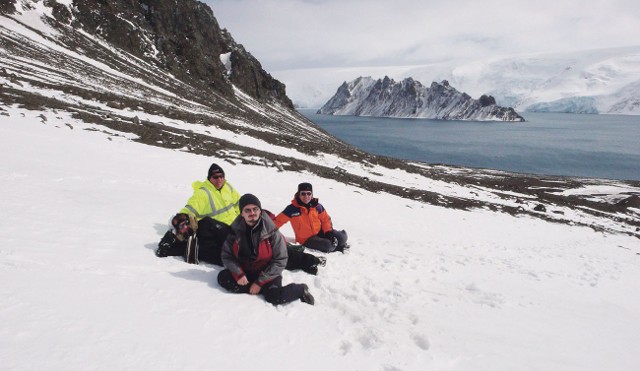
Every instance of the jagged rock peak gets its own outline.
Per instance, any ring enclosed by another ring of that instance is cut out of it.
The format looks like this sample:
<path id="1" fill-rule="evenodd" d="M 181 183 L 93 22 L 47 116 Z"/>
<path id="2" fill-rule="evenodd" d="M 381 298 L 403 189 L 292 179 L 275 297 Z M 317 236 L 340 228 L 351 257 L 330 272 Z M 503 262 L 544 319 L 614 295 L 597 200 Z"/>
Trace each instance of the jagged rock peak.
<path id="1" fill-rule="evenodd" d="M 370 77 L 360 77 L 348 83 L 344 82 L 338 89 L 336 93 L 318 112 L 319 114 L 394 117 L 430 118 L 448 120 L 510 121 L 521 122 L 525 120 L 511 108 L 497 106 L 495 99 L 491 96 L 483 95 L 477 101 L 467 94 L 456 90 L 445 79 L 441 83 L 433 82 L 428 88 L 410 77 L 398 82 L 386 76 L 382 79 L 374 80 Z"/>
<path id="2" fill-rule="evenodd" d="M 82 31 L 99 37 L 111 44 L 137 57 L 150 62 L 181 80 L 202 89 L 215 91 L 229 97 L 233 96 L 232 84 L 258 100 L 278 102 L 289 108 L 294 108 L 291 100 L 286 96 L 284 84 L 276 80 L 262 68 L 261 64 L 239 44 L 235 42 L 227 30 L 221 29 L 210 6 L 195 0 L 74 0 L 71 6 L 69 1 L 43 0 L 41 4 L 51 9 L 52 18 L 49 22 L 59 22 L 55 27 Z M 38 2 L 25 0 L 5 0 L 0 3 L 0 12 L 6 14 L 15 13 Z M 221 56 L 227 56 L 230 63 L 230 69 L 221 60 Z"/>

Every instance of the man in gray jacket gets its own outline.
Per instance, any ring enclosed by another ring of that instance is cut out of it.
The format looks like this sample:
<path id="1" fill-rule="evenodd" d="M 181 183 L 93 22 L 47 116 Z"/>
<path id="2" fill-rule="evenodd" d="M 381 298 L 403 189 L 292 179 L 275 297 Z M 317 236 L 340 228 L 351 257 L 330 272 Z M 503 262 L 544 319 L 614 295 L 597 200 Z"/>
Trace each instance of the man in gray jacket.
<path id="1" fill-rule="evenodd" d="M 313 305 L 315 301 L 306 284 L 292 284 L 282 287 L 282 272 L 286 266 L 288 257 L 286 243 L 283 237 L 267 213 L 263 212 L 260 202 L 257 197 L 251 194 L 244 194 L 239 201 L 239 206 L 241 213 L 231 225 L 232 232 L 223 245 L 221 258 L 225 269 L 218 274 L 218 282 L 220 286 L 233 293 L 248 293 L 253 295 L 262 294 L 267 302 L 275 305 L 288 303 L 299 299 L 306 303 Z"/>

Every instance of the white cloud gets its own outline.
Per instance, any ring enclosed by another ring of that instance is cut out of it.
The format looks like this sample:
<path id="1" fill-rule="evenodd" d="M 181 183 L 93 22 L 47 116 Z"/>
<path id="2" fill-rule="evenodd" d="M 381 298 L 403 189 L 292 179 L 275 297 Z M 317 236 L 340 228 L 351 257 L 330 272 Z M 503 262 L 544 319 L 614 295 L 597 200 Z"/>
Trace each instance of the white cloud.
<path id="1" fill-rule="evenodd" d="M 637 37 L 640 32 L 640 8 L 634 2 L 625 0 L 611 1 L 596 0 L 586 1 L 571 0 L 559 2 L 554 0 L 526 1 L 489 0 L 480 2 L 468 0 L 449 2 L 425 0 L 402 0 L 391 2 L 380 0 L 207 0 L 221 26 L 228 29 L 237 41 L 242 44 L 261 61 L 267 70 L 277 70 L 297 68 L 419 64 L 437 60 L 471 58 L 537 52 L 554 52 L 631 45 L 638 44 Z"/>

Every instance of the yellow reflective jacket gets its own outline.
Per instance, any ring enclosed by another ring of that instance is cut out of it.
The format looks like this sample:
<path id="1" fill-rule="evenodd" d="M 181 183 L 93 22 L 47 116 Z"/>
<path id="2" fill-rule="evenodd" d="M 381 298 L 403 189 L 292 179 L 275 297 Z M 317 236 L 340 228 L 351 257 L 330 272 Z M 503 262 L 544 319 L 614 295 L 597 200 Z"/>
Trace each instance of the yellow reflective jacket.
<path id="1" fill-rule="evenodd" d="M 204 181 L 195 181 L 192 185 L 194 192 L 187 202 L 185 206 L 180 212 L 194 215 L 199 220 L 205 217 L 210 217 L 225 224 L 230 225 L 240 213 L 238 204 L 240 196 L 237 191 L 233 188 L 229 182 L 225 181 L 223 187 L 219 190 L 208 180 Z"/>

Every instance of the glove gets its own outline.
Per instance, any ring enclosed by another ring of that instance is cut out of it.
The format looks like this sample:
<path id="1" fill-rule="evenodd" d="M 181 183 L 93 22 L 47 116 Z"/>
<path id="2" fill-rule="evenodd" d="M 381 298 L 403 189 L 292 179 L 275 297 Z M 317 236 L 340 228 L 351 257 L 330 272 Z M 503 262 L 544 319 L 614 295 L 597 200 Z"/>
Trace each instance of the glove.
<path id="1" fill-rule="evenodd" d="M 328 240 L 329 239 L 333 247 L 336 248 L 338 245 L 338 240 L 333 231 L 334 230 L 331 230 L 327 232 L 326 231 L 325 236 Z"/>
<path id="2" fill-rule="evenodd" d="M 167 231 L 159 243 L 156 252 L 156 256 L 161 257 L 167 257 L 172 246 L 172 245 L 176 243 L 176 237 L 173 233 L 172 231 Z"/>

